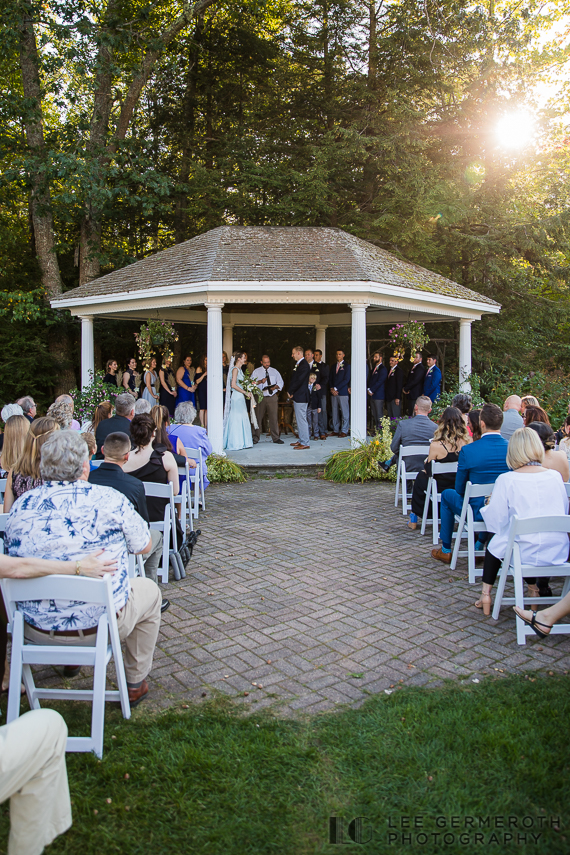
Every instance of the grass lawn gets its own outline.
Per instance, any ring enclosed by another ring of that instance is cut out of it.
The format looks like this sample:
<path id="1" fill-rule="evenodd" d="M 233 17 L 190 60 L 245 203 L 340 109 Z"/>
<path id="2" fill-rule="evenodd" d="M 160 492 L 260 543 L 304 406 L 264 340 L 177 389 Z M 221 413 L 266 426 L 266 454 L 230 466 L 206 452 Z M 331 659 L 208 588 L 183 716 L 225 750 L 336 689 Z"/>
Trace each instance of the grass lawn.
<path id="1" fill-rule="evenodd" d="M 403 689 L 369 699 L 362 707 L 297 721 L 282 720 L 267 714 L 242 715 L 241 708 L 226 699 L 152 715 L 141 706 L 126 723 L 118 710 L 107 707 L 104 759 L 98 762 L 92 755 L 67 755 L 74 817 L 73 828 L 48 849 L 49 855 L 196 853 L 203 855 L 304 855 L 308 853 L 470 853 L 474 852 L 565 853 L 570 852 L 570 684 L 566 676 L 510 677 L 460 685 L 450 683 L 439 689 Z M 60 704 L 72 733 L 86 732 L 89 722 L 89 705 Z M 329 843 L 331 814 L 344 819 L 343 847 Z M 0 818 L 0 853 L 5 851 L 8 828 L 7 803 Z M 362 815 L 362 828 L 348 829 L 351 820 Z M 351 843 L 349 830 L 356 836 L 370 842 Z"/>

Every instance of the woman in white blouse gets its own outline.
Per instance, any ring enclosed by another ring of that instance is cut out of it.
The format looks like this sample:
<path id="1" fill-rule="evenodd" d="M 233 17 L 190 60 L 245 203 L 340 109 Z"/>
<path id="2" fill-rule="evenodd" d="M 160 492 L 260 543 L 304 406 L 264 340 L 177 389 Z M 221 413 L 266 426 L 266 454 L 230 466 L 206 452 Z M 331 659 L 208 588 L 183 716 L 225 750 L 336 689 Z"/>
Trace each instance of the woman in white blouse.
<path id="1" fill-rule="evenodd" d="M 561 474 L 543 466 L 544 448 L 536 432 L 528 428 L 519 428 L 510 438 L 507 454 L 507 464 L 512 471 L 500 475 L 497 479 L 488 505 L 483 507 L 481 511 L 487 530 L 494 534 L 487 547 L 484 559 L 482 593 L 475 605 L 489 615 L 491 611 L 491 591 L 505 555 L 511 520 L 515 515 L 521 519 L 541 516 L 564 515 L 568 514 L 568 500 Z M 522 563 L 538 566 L 564 563 L 568 557 L 569 542 L 567 533 L 545 532 L 521 536 L 519 542 Z M 538 597 L 539 593 L 535 578 L 527 578 L 529 596 Z"/>

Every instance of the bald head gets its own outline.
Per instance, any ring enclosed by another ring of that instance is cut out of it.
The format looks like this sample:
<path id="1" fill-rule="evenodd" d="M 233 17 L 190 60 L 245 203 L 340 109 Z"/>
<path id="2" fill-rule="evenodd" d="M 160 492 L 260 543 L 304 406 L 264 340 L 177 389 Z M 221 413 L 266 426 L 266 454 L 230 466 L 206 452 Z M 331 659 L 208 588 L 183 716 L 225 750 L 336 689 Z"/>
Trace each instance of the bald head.
<path id="1" fill-rule="evenodd" d="M 520 412 L 522 404 L 521 396 L 515 395 L 511 395 L 504 401 L 503 411 L 506 411 L 510 409 L 513 409 Z"/>

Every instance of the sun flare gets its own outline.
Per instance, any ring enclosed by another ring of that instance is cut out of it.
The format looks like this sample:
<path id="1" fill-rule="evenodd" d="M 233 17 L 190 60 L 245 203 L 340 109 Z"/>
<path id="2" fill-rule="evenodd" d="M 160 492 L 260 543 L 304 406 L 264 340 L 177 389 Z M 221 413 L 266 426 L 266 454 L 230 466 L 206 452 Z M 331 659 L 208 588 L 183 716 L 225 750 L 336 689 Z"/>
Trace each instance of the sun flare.
<path id="1" fill-rule="evenodd" d="M 497 139 L 500 145 L 505 148 L 521 148 L 528 144 L 534 137 L 535 130 L 534 117 L 528 112 L 521 111 L 503 116 L 497 124 L 496 129 L 496 133 Z"/>

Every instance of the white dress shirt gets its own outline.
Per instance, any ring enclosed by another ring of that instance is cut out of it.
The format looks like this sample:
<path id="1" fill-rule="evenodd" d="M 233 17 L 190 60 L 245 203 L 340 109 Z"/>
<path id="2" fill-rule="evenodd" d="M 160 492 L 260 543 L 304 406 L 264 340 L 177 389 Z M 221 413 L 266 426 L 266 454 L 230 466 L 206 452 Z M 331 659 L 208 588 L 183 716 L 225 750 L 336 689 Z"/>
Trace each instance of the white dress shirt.
<path id="1" fill-rule="evenodd" d="M 284 382 L 279 372 L 274 368 L 270 366 L 267 370 L 269 375 L 271 386 L 276 385 L 278 388 L 270 392 L 267 389 L 267 381 L 260 385 L 260 389 L 262 390 L 264 397 L 271 397 L 279 393 L 283 387 Z M 259 380 L 266 380 L 266 369 L 260 366 L 255 369 L 251 375 L 251 379 L 257 382 Z"/>

